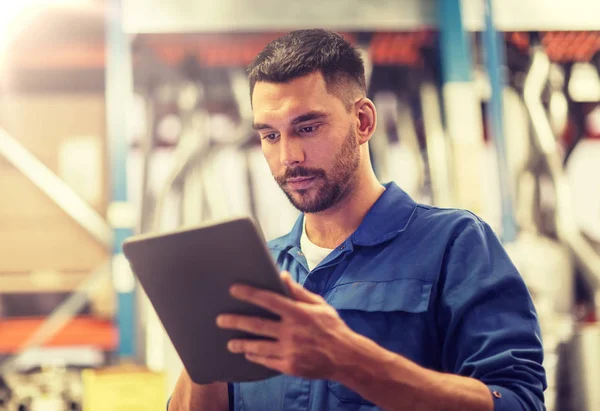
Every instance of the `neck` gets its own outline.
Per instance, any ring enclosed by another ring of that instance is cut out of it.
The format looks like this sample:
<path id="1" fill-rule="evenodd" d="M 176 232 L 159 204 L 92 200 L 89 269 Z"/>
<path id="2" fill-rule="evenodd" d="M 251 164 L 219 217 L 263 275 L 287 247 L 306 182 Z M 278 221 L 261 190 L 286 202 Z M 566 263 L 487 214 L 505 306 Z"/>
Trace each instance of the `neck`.
<path id="1" fill-rule="evenodd" d="M 356 185 L 352 191 L 338 203 L 332 207 L 324 211 L 317 213 L 305 214 L 306 232 L 311 242 L 321 247 L 333 249 L 347 239 L 358 227 L 370 209 L 385 190 L 385 188 L 381 185 L 372 171 L 367 176 L 358 179 Z"/>

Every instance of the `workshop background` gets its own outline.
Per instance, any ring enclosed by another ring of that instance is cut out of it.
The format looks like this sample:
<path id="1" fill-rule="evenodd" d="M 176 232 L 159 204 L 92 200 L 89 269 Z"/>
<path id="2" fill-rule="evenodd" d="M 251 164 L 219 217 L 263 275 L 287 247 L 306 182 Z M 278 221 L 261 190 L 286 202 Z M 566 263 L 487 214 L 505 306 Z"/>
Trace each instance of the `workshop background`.
<path id="1" fill-rule="evenodd" d="M 0 3 L 0 411 L 60 411 L 163 410 L 182 366 L 160 323 L 122 255 L 121 244 L 131 234 L 165 231 L 239 215 L 254 215 L 268 240 L 286 233 L 298 215 L 272 179 L 254 132 L 245 68 L 266 43 L 290 29 L 321 27 L 339 31 L 363 52 L 368 72 L 369 96 L 377 106 L 380 124 L 371 144 L 374 167 L 381 181 L 394 180 L 418 201 L 438 206 L 468 208 L 488 221 L 501 238 L 531 291 L 542 325 L 549 385 L 546 396 L 549 411 L 600 411 L 600 161 L 600 3 L 596 0 L 342 0 L 221 0 L 216 2 L 183 0 L 5 0 Z"/>

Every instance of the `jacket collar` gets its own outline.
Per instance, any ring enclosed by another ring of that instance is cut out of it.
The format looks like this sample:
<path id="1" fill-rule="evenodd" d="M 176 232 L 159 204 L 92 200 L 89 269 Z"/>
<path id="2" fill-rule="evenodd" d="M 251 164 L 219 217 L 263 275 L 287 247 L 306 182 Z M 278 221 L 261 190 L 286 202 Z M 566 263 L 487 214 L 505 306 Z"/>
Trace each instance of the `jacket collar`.
<path id="1" fill-rule="evenodd" d="M 384 185 L 386 189 L 368 212 L 358 228 L 351 236 L 351 240 L 354 244 L 364 246 L 374 246 L 392 239 L 398 235 L 406 229 L 417 207 L 417 203 L 405 192 L 393 182 Z M 298 218 L 289 234 L 279 238 L 270 242 L 271 249 L 286 249 L 294 247 L 300 247 L 300 240 L 303 228 L 303 213 Z"/>

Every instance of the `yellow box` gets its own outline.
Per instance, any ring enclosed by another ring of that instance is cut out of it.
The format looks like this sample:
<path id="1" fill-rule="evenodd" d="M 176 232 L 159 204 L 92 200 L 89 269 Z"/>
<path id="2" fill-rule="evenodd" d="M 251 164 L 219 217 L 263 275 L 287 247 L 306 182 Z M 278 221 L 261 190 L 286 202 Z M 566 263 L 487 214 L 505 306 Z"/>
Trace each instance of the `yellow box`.
<path id="1" fill-rule="evenodd" d="M 166 407 L 167 396 L 166 389 L 166 377 L 164 373 L 152 372 L 144 368 L 131 366 L 124 367 L 120 366 L 96 370 L 92 369 L 84 370 L 82 374 L 83 382 L 83 411 L 164 411 Z"/>

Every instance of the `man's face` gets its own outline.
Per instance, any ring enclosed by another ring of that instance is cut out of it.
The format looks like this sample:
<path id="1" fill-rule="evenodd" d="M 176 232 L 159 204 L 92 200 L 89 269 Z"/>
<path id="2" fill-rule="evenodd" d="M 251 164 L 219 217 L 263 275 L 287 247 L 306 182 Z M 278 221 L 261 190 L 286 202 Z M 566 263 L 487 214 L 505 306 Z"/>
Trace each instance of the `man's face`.
<path id="1" fill-rule="evenodd" d="M 255 86 L 253 94 L 254 124 L 260 135 L 263 152 L 275 179 L 294 206 L 302 212 L 314 213 L 326 210 L 336 204 L 351 192 L 356 184 L 356 174 L 360 161 L 360 150 L 352 114 L 348 112 L 342 101 L 327 91 L 325 82 L 319 71 L 286 83 L 272 83 L 258 82 Z"/>

